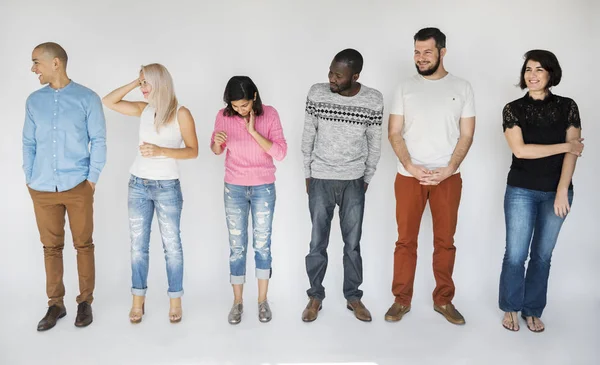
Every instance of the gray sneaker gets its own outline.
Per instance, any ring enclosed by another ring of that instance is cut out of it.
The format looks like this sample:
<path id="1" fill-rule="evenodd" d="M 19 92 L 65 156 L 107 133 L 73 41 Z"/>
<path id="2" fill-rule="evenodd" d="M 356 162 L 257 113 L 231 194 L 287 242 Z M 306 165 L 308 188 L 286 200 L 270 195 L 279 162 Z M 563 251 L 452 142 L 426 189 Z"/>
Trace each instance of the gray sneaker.
<path id="1" fill-rule="evenodd" d="M 258 311 L 259 321 L 264 323 L 269 322 L 272 318 L 272 313 L 268 304 L 267 300 L 264 301 L 258 304 Z"/>
<path id="2" fill-rule="evenodd" d="M 243 311 L 243 303 L 234 303 L 234 304 L 231 309 L 228 316 L 228 322 L 231 324 L 237 324 L 241 322 L 242 315 Z"/>

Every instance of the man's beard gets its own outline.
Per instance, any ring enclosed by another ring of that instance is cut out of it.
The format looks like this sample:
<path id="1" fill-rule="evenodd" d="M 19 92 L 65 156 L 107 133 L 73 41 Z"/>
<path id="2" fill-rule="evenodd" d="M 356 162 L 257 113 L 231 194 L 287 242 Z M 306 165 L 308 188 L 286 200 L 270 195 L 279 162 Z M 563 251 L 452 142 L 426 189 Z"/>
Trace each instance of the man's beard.
<path id="1" fill-rule="evenodd" d="M 438 55 L 438 58 L 435 64 L 430 68 L 422 71 L 423 70 L 420 70 L 418 65 L 416 63 L 415 65 L 418 73 L 423 76 L 429 76 L 434 74 L 438 69 L 440 65 L 441 57 L 441 55 Z"/>
<path id="2" fill-rule="evenodd" d="M 331 92 L 338 93 L 342 92 L 351 88 L 352 86 L 352 80 L 349 80 L 347 83 L 339 85 L 338 86 L 337 84 L 335 89 L 333 89 L 330 84 L 330 88 Z"/>

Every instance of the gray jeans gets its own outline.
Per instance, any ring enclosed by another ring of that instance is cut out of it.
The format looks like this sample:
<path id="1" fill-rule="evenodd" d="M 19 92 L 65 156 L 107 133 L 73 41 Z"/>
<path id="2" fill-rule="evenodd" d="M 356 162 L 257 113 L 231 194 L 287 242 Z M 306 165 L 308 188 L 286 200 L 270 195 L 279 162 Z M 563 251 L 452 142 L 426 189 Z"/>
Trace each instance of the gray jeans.
<path id="1" fill-rule="evenodd" d="M 311 288 L 307 290 L 308 296 L 317 298 L 321 300 L 325 299 L 325 290 L 322 284 L 328 263 L 327 249 L 329 241 L 330 229 L 335 207 L 339 205 L 339 216 L 344 248 L 343 262 L 344 268 L 344 279 L 343 290 L 345 298 L 349 301 L 361 299 L 363 292 L 358 289 L 363 280 L 362 273 L 362 260 L 360 252 L 360 241 L 362 233 L 362 227 L 365 199 L 364 178 L 353 180 L 328 180 L 311 178 L 309 185 L 309 206 L 312 223 L 312 229 L 309 253 L 306 257 L 306 267 Z"/>

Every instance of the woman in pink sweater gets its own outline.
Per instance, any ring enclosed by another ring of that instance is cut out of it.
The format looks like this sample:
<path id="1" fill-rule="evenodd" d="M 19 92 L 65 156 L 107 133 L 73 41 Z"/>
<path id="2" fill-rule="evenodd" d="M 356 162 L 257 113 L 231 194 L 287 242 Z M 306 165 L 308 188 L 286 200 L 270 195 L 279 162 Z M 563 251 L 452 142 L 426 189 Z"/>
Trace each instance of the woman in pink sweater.
<path id="1" fill-rule="evenodd" d="M 227 84 L 223 97 L 226 107 L 218 112 L 211 140 L 211 150 L 218 156 L 226 150 L 224 199 L 230 246 L 230 279 L 234 294 L 234 303 L 228 317 L 229 324 L 238 324 L 241 320 L 243 309 L 243 286 L 245 279 L 246 256 L 248 241 L 248 214 L 252 212 L 253 240 L 259 294 L 258 298 L 259 320 L 263 322 L 271 321 L 272 315 L 267 301 L 268 281 L 271 276 L 271 231 L 276 198 L 275 185 L 275 168 L 273 158 L 279 161 L 283 160 L 287 152 L 287 146 L 277 111 L 273 107 L 262 104 L 257 87 L 248 76 L 236 76 L 231 78 Z"/>

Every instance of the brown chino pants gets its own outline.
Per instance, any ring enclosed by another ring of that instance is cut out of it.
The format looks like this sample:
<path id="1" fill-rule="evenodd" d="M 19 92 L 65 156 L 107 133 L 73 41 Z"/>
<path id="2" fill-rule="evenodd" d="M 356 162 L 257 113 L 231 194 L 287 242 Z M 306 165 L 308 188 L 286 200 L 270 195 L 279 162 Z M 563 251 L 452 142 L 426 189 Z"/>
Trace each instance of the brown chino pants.
<path id="1" fill-rule="evenodd" d="M 77 252 L 77 262 L 80 294 L 76 299 L 78 303 L 86 302 L 91 304 L 93 300 L 93 292 L 95 284 L 94 244 L 92 239 L 93 225 L 93 189 L 87 180 L 70 190 L 62 192 L 42 192 L 28 188 L 33 201 L 36 219 L 40 235 L 40 239 L 43 245 L 46 276 L 46 288 L 49 306 L 55 305 L 64 306 L 63 300 L 65 293 L 63 281 L 63 260 L 65 212 L 68 214 L 69 222 L 75 248 Z"/>
<path id="2" fill-rule="evenodd" d="M 413 288 L 417 259 L 417 242 L 422 215 L 428 199 L 432 216 L 434 240 L 433 269 L 436 285 L 433 295 L 434 305 L 445 305 L 450 303 L 454 296 L 455 288 L 452 278 L 456 249 L 454 245 L 454 237 L 462 187 L 462 180 L 460 174 L 455 174 L 435 186 L 421 185 L 417 179 L 397 174 L 395 182 L 396 212 L 396 217 L 398 229 L 398 239 L 395 245 L 394 258 L 394 274 L 392 288 L 396 303 L 409 306 L 413 295 Z"/>

